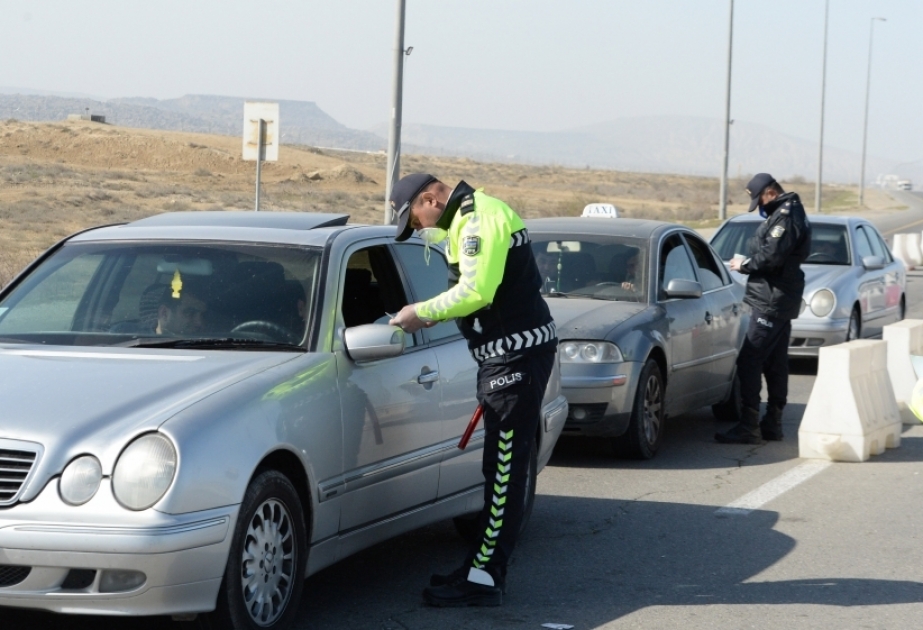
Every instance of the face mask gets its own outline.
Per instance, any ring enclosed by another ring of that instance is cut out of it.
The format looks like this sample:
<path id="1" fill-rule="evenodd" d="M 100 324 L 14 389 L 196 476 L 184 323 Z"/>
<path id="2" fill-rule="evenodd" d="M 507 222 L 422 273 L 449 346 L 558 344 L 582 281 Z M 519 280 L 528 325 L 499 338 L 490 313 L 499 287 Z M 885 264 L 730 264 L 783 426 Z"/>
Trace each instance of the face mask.
<path id="1" fill-rule="evenodd" d="M 418 235 L 424 242 L 424 256 L 425 264 L 429 267 L 430 259 L 430 246 L 440 243 L 448 238 L 448 233 L 446 230 L 439 228 L 432 227 L 430 228 L 424 228 L 418 231 Z"/>
<path id="2" fill-rule="evenodd" d="M 764 219 L 768 217 L 768 214 L 765 207 L 761 204 L 758 208 L 758 211 L 760 215 Z"/>

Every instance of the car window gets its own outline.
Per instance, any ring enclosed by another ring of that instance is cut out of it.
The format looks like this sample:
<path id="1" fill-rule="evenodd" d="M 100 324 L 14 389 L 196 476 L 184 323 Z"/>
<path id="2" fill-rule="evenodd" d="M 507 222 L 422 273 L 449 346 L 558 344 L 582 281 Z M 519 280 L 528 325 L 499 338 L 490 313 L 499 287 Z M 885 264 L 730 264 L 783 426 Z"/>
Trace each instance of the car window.
<path id="1" fill-rule="evenodd" d="M 875 231 L 868 226 L 859 226 L 858 229 L 864 233 L 869 242 L 872 253 L 872 255 L 882 257 L 883 260 L 887 260 L 886 251 L 876 234 Z"/>
<path id="2" fill-rule="evenodd" d="M 549 234 L 532 232 L 530 236 L 532 249 L 542 281 L 541 293 L 552 298 L 563 294 L 619 301 L 643 302 L 647 300 L 647 278 L 649 266 L 648 241 L 640 238 L 609 234 L 590 235 L 584 234 Z"/>
<path id="3" fill-rule="evenodd" d="M 810 264 L 829 265 L 850 265 L 850 259 L 846 225 L 826 224 L 813 222 L 811 232 L 811 250 L 805 262 Z"/>
<path id="4" fill-rule="evenodd" d="M 730 261 L 737 253 L 749 257 L 747 242 L 756 232 L 761 222 L 756 221 L 733 221 L 724 224 L 711 241 L 711 245 L 723 261 Z"/>
<path id="5" fill-rule="evenodd" d="M 663 241 L 660 257 L 660 275 L 659 290 L 661 299 L 666 299 L 665 290 L 671 280 L 678 279 L 697 281 L 693 266 L 683 241 L 678 234 L 673 234 Z"/>
<path id="6" fill-rule="evenodd" d="M 385 323 L 404 306 L 410 302 L 394 262 L 391 251 L 385 244 L 360 249 L 350 254 L 343 275 L 343 286 L 340 299 L 340 311 L 344 324 L 348 328 L 371 323 Z M 419 335 L 408 335 L 406 339 L 407 346 L 412 346 L 419 342 Z"/>
<path id="7" fill-rule="evenodd" d="M 874 255 L 873 252 L 872 246 L 868 238 L 864 229 L 861 226 L 856 229 L 856 246 L 859 263 L 865 257 Z"/>
<path id="8" fill-rule="evenodd" d="M 685 234 L 684 236 L 692 253 L 698 272 L 699 279 L 702 284 L 703 291 L 710 291 L 724 286 L 724 275 L 716 262 L 707 245 L 696 237 L 690 234 Z"/>
<path id="9" fill-rule="evenodd" d="M 415 243 L 398 243 L 393 246 L 411 289 L 413 302 L 425 301 L 447 290 L 449 285 L 448 278 L 448 265 L 442 253 L 433 247 L 430 251 L 430 259 L 428 265 L 424 256 L 424 247 Z M 432 341 L 460 335 L 458 327 L 454 321 L 445 321 L 425 330 L 426 337 Z"/>
<path id="10" fill-rule="evenodd" d="M 872 240 L 873 248 L 876 240 L 882 252 L 882 255 L 887 263 L 893 262 L 894 260 L 889 247 L 881 235 L 875 228 L 867 226 L 868 230 L 868 237 Z"/>
<path id="11" fill-rule="evenodd" d="M 104 257 L 102 254 L 90 254 L 83 256 L 62 259 L 60 264 L 46 267 L 41 278 L 34 276 L 27 280 L 26 284 L 34 287 L 23 287 L 24 296 L 16 303 L 16 308 L 0 307 L 0 332 L 7 334 L 16 333 L 26 333 L 37 330 L 69 330 L 83 293 L 81 288 L 87 286 L 99 267 Z"/>
<path id="12" fill-rule="evenodd" d="M 31 272 L 0 303 L 0 336 L 30 342 L 70 345 L 126 345 L 127 341 L 159 337 L 186 340 L 221 339 L 294 345 L 303 344 L 313 310 L 320 249 L 240 243 L 207 244 L 176 242 L 102 243 L 68 243 Z"/>

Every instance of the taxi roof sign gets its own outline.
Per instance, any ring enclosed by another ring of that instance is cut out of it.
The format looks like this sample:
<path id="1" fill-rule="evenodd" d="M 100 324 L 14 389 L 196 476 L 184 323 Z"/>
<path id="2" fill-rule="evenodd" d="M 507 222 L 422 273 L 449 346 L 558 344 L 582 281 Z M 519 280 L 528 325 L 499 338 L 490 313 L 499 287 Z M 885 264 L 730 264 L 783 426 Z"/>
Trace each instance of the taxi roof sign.
<path id="1" fill-rule="evenodd" d="M 614 205 L 606 203 L 592 203 L 585 206 L 581 215 L 581 217 L 592 217 L 617 218 L 619 215 L 618 209 Z"/>

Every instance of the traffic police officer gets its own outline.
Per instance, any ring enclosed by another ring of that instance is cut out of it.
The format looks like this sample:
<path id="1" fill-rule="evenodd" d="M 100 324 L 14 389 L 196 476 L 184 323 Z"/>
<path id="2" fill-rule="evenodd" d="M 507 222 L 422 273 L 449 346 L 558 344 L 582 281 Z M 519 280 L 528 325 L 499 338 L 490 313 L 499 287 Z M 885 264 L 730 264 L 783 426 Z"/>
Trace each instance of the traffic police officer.
<path id="1" fill-rule="evenodd" d="M 523 221 L 508 205 L 461 181 L 452 189 L 429 174 L 416 173 L 403 177 L 394 187 L 390 201 L 398 216 L 397 241 L 406 240 L 415 229 L 427 246 L 448 239 L 449 289 L 425 302 L 407 305 L 389 322 L 411 332 L 454 317 L 478 366 L 477 399 L 483 410 L 485 432 L 482 467 L 485 480 L 484 506 L 479 517 L 478 539 L 461 567 L 449 575 L 433 575 L 423 594 L 426 603 L 437 606 L 501 605 L 507 565 L 517 539 L 523 516 L 532 454 L 539 425 L 542 400 L 553 365 L 557 344 L 554 323 L 540 292 L 542 282 Z"/>
<path id="2" fill-rule="evenodd" d="M 749 212 L 757 208 L 765 219 L 748 243 L 748 258 L 731 260 L 730 268 L 748 276 L 744 301 L 751 306 L 750 324 L 737 363 L 742 405 L 741 421 L 725 432 L 715 434 L 716 440 L 723 443 L 759 444 L 762 440 L 783 440 L 782 412 L 787 400 L 788 380 L 788 349 L 792 319 L 798 317 L 804 288 L 804 275 L 800 266 L 810 253 L 811 227 L 797 193 L 786 193 L 770 174 L 760 172 L 746 185 L 751 201 Z M 762 421 L 759 416 L 761 381 L 762 374 L 766 377 L 768 396 L 767 409 Z"/>

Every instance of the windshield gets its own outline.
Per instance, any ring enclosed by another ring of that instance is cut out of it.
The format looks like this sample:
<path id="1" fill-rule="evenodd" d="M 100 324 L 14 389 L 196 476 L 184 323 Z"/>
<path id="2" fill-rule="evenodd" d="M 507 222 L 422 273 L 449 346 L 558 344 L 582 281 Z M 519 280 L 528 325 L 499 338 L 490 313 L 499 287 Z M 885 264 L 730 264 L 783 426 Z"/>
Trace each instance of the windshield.
<path id="1" fill-rule="evenodd" d="M 81 243 L 65 245 L 25 278 L 0 303 L 0 340 L 62 345 L 187 346 L 196 344 L 233 347 L 242 346 L 297 346 L 303 343 L 316 284 L 320 250 L 282 246 L 227 243 Z"/>
<path id="2" fill-rule="evenodd" d="M 850 259 L 846 226 L 835 224 L 824 224 L 812 222 L 811 252 L 805 262 L 811 264 L 840 265 L 850 265 Z M 728 261 L 737 254 L 747 256 L 751 255 L 747 242 L 756 232 L 761 223 L 757 221 L 728 222 L 715 236 L 711 244 L 723 261 Z"/>
<path id="3" fill-rule="evenodd" d="M 586 235 L 554 235 L 530 233 L 531 244 L 543 282 L 542 293 L 550 297 L 562 296 L 587 297 L 610 300 L 640 302 L 647 302 L 648 246 L 647 240 L 613 235 L 590 236 Z"/>

